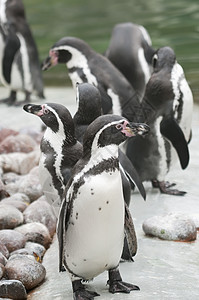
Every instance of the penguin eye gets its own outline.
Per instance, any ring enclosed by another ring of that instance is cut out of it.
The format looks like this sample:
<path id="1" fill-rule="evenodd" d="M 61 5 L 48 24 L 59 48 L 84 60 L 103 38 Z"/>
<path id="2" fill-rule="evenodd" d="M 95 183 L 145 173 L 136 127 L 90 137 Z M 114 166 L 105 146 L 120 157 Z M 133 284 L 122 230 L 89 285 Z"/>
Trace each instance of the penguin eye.
<path id="1" fill-rule="evenodd" d="M 114 127 L 117 127 L 115 128 L 119 130 L 122 129 L 123 125 L 122 127 L 122 124 L 118 124 Z"/>
<path id="2" fill-rule="evenodd" d="M 48 114 L 49 112 L 50 111 L 46 108 L 44 108 L 43 111 L 44 114 Z"/>

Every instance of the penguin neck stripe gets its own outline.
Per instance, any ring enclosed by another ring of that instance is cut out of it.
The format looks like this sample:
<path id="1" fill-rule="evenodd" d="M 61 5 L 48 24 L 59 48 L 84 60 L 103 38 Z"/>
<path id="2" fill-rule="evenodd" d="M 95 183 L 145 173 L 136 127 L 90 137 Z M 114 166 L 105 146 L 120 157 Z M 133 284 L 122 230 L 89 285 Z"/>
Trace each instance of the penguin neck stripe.
<path id="1" fill-rule="evenodd" d="M 120 122 L 116 121 L 109 123 L 103 126 L 96 134 L 91 147 L 91 155 L 99 148 L 98 144 L 99 138 L 102 132 L 107 128 L 113 125 L 115 125 L 119 123 L 121 123 L 125 121 L 125 119 L 122 119 Z M 115 146 L 117 147 L 116 144 Z"/>
<path id="2" fill-rule="evenodd" d="M 64 46 L 61 46 L 53 48 L 54 51 L 64 50 L 68 51 L 72 55 L 71 59 L 67 62 L 66 61 L 67 68 L 71 70 L 74 68 L 82 68 L 83 72 L 85 75 L 87 79 L 88 83 L 92 84 L 96 86 L 98 85 L 96 77 L 92 74 L 90 69 L 88 65 L 88 61 L 85 55 L 80 51 L 74 47 L 66 45 L 62 45 Z M 75 85 L 76 83 L 76 82 L 72 84 Z"/>

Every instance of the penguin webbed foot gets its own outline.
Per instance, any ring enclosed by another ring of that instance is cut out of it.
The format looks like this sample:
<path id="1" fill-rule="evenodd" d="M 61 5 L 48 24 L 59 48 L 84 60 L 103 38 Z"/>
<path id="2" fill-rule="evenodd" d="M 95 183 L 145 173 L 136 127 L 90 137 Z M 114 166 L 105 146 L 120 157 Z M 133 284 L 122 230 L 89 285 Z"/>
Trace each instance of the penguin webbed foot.
<path id="1" fill-rule="evenodd" d="M 73 296 L 74 300 L 94 300 L 94 297 L 99 296 L 100 296 L 99 294 L 93 291 L 91 291 L 87 290 L 83 284 L 82 284 L 81 280 L 76 280 L 72 283 L 73 289 Z"/>
<path id="2" fill-rule="evenodd" d="M 162 181 L 157 181 L 160 192 L 164 194 L 173 195 L 179 196 L 183 196 L 187 193 L 184 191 L 180 191 L 176 189 L 172 189 L 170 188 L 176 184 L 169 184 L 168 182 Z"/>
<path id="3" fill-rule="evenodd" d="M 168 181 L 164 181 L 165 186 L 166 188 L 170 188 L 177 185 L 175 184 L 177 183 L 171 183 Z M 155 180 L 150 181 L 152 182 L 152 186 L 155 188 L 159 188 L 159 181 L 155 179 Z"/>
<path id="4" fill-rule="evenodd" d="M 109 286 L 109 292 L 112 293 L 129 293 L 133 290 L 140 290 L 138 286 L 134 285 L 129 283 L 123 282 L 118 269 L 111 269 L 113 270 L 109 270 L 109 279 L 107 282 L 107 283 Z"/>

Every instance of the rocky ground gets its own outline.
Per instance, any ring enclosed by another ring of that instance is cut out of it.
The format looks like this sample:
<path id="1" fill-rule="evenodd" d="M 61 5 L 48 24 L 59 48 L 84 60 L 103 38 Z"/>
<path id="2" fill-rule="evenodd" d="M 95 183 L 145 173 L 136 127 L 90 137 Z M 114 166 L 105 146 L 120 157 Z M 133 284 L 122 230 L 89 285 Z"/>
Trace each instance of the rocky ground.
<path id="1" fill-rule="evenodd" d="M 57 242 L 55 234 L 56 220 L 53 211 L 44 198 L 38 178 L 39 144 L 42 136 L 40 119 L 23 111 L 21 107 L 9 107 L 1 104 L 0 109 L 0 258 L 0 298 L 23 299 L 39 300 L 64 299 L 72 299 L 71 285 L 66 273 L 58 274 Z M 168 180 L 176 183 L 178 188 L 188 192 L 184 197 L 162 195 L 148 183 L 145 184 L 147 195 L 147 201 L 143 201 L 137 191 L 132 193 L 132 199 L 130 208 L 134 219 L 138 240 L 139 249 L 134 263 L 122 263 L 120 267 L 124 279 L 140 286 L 141 290 L 130 295 L 112 295 L 107 292 L 106 281 L 106 274 L 101 274 L 90 286 L 101 294 L 100 299 L 159 299 L 190 299 L 199 299 L 199 288 L 197 283 L 199 279 L 198 269 L 199 265 L 199 244 L 197 236 L 197 230 L 199 226 L 198 193 L 197 179 L 199 174 L 199 161 L 198 146 L 199 134 L 198 123 L 199 107 L 195 105 L 193 124 L 193 138 L 190 145 L 191 158 L 189 167 L 183 172 L 178 165 L 168 175 Z M 58 102 L 66 105 L 73 115 L 76 108 L 74 93 L 72 89 L 50 88 L 46 90 L 46 99 L 41 102 Z M 0 88 L 1 97 L 6 96 L 6 89 Z M 34 103 L 42 103 L 37 99 Z"/>

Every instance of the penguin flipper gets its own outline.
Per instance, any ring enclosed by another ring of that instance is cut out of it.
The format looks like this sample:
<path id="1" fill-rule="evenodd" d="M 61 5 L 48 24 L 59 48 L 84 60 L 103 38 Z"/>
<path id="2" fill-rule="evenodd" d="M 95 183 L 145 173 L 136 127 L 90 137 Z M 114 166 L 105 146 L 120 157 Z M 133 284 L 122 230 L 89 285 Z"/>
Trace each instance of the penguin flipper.
<path id="1" fill-rule="evenodd" d="M 6 43 L 4 51 L 3 64 L 3 73 L 6 81 L 9 83 L 11 82 L 11 70 L 13 61 L 16 54 L 20 47 L 20 43 L 19 39 L 13 30 L 13 29 L 10 28 L 8 36 L 6 38 Z"/>
<path id="2" fill-rule="evenodd" d="M 179 158 L 182 169 L 184 169 L 188 166 L 189 160 L 189 151 L 186 139 L 185 138 L 184 134 L 180 127 L 175 120 L 176 119 L 170 118 L 165 118 L 161 121 L 160 126 L 160 130 L 161 134 L 165 137 L 171 142 L 173 146 L 176 150 Z"/>
<path id="3" fill-rule="evenodd" d="M 127 205 L 125 203 L 125 222 L 124 226 L 125 236 L 125 241 L 123 253 L 122 258 L 126 260 L 132 260 L 132 257 L 136 255 L 137 251 L 137 239 L 133 222 L 131 214 L 129 209 Z"/>
<path id="4" fill-rule="evenodd" d="M 130 182 L 136 185 L 138 189 L 144 200 L 146 200 L 146 194 L 145 189 L 137 172 L 132 163 L 126 155 L 120 150 L 119 151 L 119 160 L 122 167 L 124 171 Z"/>
<path id="5" fill-rule="evenodd" d="M 64 193 L 65 196 L 62 202 L 62 203 L 59 214 L 57 226 L 57 234 L 59 246 L 59 270 L 60 272 L 65 271 L 64 262 L 64 246 L 65 242 L 64 240 L 65 234 L 67 230 L 69 222 L 70 213 L 71 211 L 72 201 L 68 202 L 67 201 L 67 196 L 66 194 L 68 189 L 66 188 L 65 192 Z M 69 183 L 68 188 L 70 185 Z"/>

